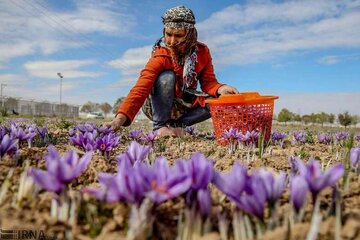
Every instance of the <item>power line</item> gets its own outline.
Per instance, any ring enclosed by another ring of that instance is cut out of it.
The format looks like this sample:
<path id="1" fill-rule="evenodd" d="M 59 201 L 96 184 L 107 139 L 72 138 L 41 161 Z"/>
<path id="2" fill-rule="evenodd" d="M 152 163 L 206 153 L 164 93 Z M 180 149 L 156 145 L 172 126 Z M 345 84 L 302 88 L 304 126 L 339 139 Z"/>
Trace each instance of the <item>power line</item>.
<path id="1" fill-rule="evenodd" d="M 42 5 L 40 5 L 36 1 L 37 6 L 35 6 L 25 0 L 24 3 L 25 3 L 33 9 L 37 11 L 41 14 L 45 16 L 45 18 L 40 18 L 32 12 L 20 5 L 14 0 L 11 0 L 13 4 L 14 4 L 19 8 L 35 17 L 49 26 L 53 29 L 57 31 L 60 31 L 66 35 L 63 36 L 70 38 L 74 41 L 78 42 L 78 40 L 80 40 L 73 36 L 76 35 L 80 37 L 84 41 L 81 45 L 93 51 L 98 54 L 99 53 L 108 57 L 112 59 L 116 59 L 118 57 L 114 57 L 116 56 L 110 54 L 102 48 L 98 46 L 93 44 L 91 40 L 90 40 L 83 34 L 78 32 L 69 24 L 66 21 L 55 15 L 54 16 L 54 17 L 48 15 L 45 11 L 49 12 L 48 8 L 46 8 Z M 129 68 L 125 65 L 120 63 L 120 65 L 124 70 L 128 70 Z M 61 22 L 65 23 L 68 26 L 64 26 Z M 46 21 L 51 19 L 52 23 L 48 21 Z M 90 48 L 89 45 L 93 45 Z M 39 8 L 42 7 L 42 9 Z M 58 19 L 60 20 L 55 20 Z M 69 26 L 71 27 L 66 27 Z M 85 41 L 85 46 L 84 44 Z"/>

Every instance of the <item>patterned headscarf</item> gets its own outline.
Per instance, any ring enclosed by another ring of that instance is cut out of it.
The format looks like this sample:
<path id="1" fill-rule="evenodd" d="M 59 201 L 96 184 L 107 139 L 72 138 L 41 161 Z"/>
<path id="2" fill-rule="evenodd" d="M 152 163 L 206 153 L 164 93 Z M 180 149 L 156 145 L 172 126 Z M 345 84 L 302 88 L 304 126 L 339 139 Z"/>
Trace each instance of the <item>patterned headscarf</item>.
<path id="1" fill-rule="evenodd" d="M 191 9 L 188 8 L 184 6 L 176 6 L 178 7 L 174 7 L 167 10 L 162 18 L 163 19 L 164 27 L 167 28 L 184 29 L 189 29 L 194 28 L 194 24 L 196 23 L 194 15 Z"/>
<path id="2" fill-rule="evenodd" d="M 195 26 L 195 17 L 191 9 L 184 6 L 177 6 L 167 10 L 162 18 L 164 24 L 164 28 L 185 29 L 186 33 L 185 41 L 181 44 L 184 44 L 186 51 L 182 56 L 173 56 L 173 61 L 180 65 L 184 66 L 183 76 L 184 82 L 184 89 L 190 86 L 197 81 L 196 77 L 195 66 L 197 59 L 196 48 L 195 48 L 197 40 L 197 32 Z"/>

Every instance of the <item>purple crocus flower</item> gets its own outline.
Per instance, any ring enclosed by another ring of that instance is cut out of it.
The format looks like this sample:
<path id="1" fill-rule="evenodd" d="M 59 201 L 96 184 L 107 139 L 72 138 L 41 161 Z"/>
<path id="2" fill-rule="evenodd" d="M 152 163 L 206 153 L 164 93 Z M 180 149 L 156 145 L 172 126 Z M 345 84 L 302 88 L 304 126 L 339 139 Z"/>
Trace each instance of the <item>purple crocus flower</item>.
<path id="1" fill-rule="evenodd" d="M 299 213 L 301 209 L 305 202 L 309 189 L 308 184 L 304 177 L 299 175 L 295 176 L 292 176 L 290 180 L 290 190 L 291 202 L 296 212 Z"/>
<path id="2" fill-rule="evenodd" d="M 185 198 L 188 208 L 191 209 L 194 203 L 200 211 L 200 212 L 203 217 L 207 217 L 210 213 L 211 209 L 211 202 L 210 192 L 208 188 L 209 183 L 212 181 L 214 174 L 214 170 L 212 161 L 208 160 L 203 154 L 199 153 L 194 153 L 189 161 L 183 160 L 179 160 L 179 165 L 181 169 L 185 172 L 191 177 L 192 181 L 191 187 L 187 193 Z M 204 201 L 204 205 L 200 202 L 197 201 L 200 199 Z M 210 207 L 205 207 L 209 205 Z"/>
<path id="3" fill-rule="evenodd" d="M 33 138 L 37 134 L 34 132 L 30 132 L 26 133 L 21 127 L 16 127 L 15 125 L 11 125 L 11 135 L 15 138 L 16 138 L 20 141 L 25 141 Z"/>
<path id="4" fill-rule="evenodd" d="M 75 137 L 76 133 L 76 128 L 75 127 L 71 127 L 69 130 L 68 134 L 70 138 L 71 138 Z"/>
<path id="5" fill-rule="evenodd" d="M 142 170 L 142 175 L 151 186 L 151 190 L 146 194 L 152 201 L 158 204 L 163 202 L 169 199 L 179 196 L 189 190 L 191 185 L 192 181 L 191 177 L 185 172 L 180 170 L 179 166 L 176 162 L 173 167 L 168 167 L 167 160 L 163 157 L 158 157 L 152 166 L 144 164 L 141 164 L 137 167 Z"/>
<path id="6" fill-rule="evenodd" d="M 157 136 L 158 131 L 157 133 L 157 131 L 149 131 L 145 134 L 144 138 L 145 136 L 144 140 L 151 143 L 152 147 L 154 146 L 154 142 Z"/>
<path id="7" fill-rule="evenodd" d="M 324 144 L 329 145 L 331 143 L 332 139 L 333 138 L 329 135 L 325 134 L 319 134 L 318 137 L 318 142 Z"/>
<path id="8" fill-rule="evenodd" d="M 342 163 L 338 163 L 329 168 L 323 172 L 321 172 L 321 167 L 318 161 L 314 159 L 310 159 L 306 165 L 300 160 L 297 161 L 297 164 L 300 175 L 305 178 L 309 186 L 310 191 L 312 192 L 314 203 L 317 196 L 324 188 L 334 186 L 339 179 L 343 176 L 344 172 L 344 167 Z"/>
<path id="9" fill-rule="evenodd" d="M 241 209 L 247 213 L 255 216 L 259 219 L 263 221 L 264 217 L 264 212 L 266 204 L 266 196 L 267 198 L 265 186 L 262 179 L 256 171 L 253 171 L 251 176 L 246 182 L 243 194 L 239 197 L 235 199 L 235 204 L 236 202 L 237 207 Z"/>
<path id="10" fill-rule="evenodd" d="M 304 131 L 300 130 L 301 131 L 294 132 L 293 136 L 294 138 L 295 143 L 302 143 L 302 144 L 306 143 L 306 133 Z"/>
<path id="11" fill-rule="evenodd" d="M 32 169 L 30 174 L 36 183 L 41 187 L 47 190 L 52 192 L 59 193 L 64 189 L 65 185 L 69 183 L 78 177 L 86 168 L 90 162 L 92 156 L 92 152 L 87 152 L 83 157 L 79 158 L 75 151 L 71 151 L 67 152 L 64 156 L 60 156 L 55 147 L 52 145 L 48 147 L 48 153 L 45 157 L 47 171 L 42 170 L 38 169 Z"/>
<path id="12" fill-rule="evenodd" d="M 272 132 L 271 135 L 272 143 L 273 141 L 276 145 L 278 143 L 282 148 L 284 140 L 285 139 L 286 135 L 285 133 L 282 133 L 276 130 Z"/>
<path id="13" fill-rule="evenodd" d="M 95 147 L 96 149 L 96 142 L 93 133 L 89 132 L 86 132 L 84 135 L 81 131 L 80 133 L 74 136 L 69 138 L 70 143 L 76 146 L 82 147 L 85 151 L 92 151 Z"/>
<path id="14" fill-rule="evenodd" d="M 138 167 L 133 168 L 127 161 L 123 161 L 119 163 L 118 172 L 115 176 L 108 173 L 100 173 L 99 176 L 100 188 L 93 188 L 89 187 L 84 189 L 83 192 L 85 192 L 100 200 L 103 200 L 109 203 L 118 202 L 120 201 L 125 202 L 139 206 L 143 200 L 146 192 L 150 191 L 151 187 L 149 183 L 145 181 L 145 177 L 142 172 Z"/>
<path id="15" fill-rule="evenodd" d="M 108 135 L 108 134 L 113 132 L 112 128 L 110 127 L 105 126 L 102 126 L 98 127 L 98 132 L 102 135 Z"/>
<path id="16" fill-rule="evenodd" d="M 85 134 L 86 132 L 90 132 L 92 133 L 97 130 L 96 126 L 92 124 L 88 123 L 86 123 L 82 125 L 80 124 L 81 125 L 77 125 L 77 128 L 81 133 Z"/>
<path id="17" fill-rule="evenodd" d="M 245 183 L 247 178 L 247 169 L 245 166 L 238 162 L 236 162 L 231 169 L 231 171 L 227 173 L 223 173 L 215 172 L 213 180 L 214 185 L 222 192 L 233 201 L 240 196 L 243 191 L 245 187 Z"/>
<path id="18" fill-rule="evenodd" d="M 259 134 L 260 133 L 256 130 L 252 130 L 251 132 L 249 131 L 247 131 L 244 135 L 243 134 L 241 139 L 239 139 L 240 141 L 247 145 L 252 144 L 256 144 L 258 140 Z"/>
<path id="19" fill-rule="evenodd" d="M 37 132 L 40 136 L 42 141 L 44 142 L 46 138 L 48 131 L 48 130 L 47 126 L 43 126 L 45 127 L 36 127 L 36 130 Z"/>
<path id="20" fill-rule="evenodd" d="M 185 132 L 190 135 L 192 136 L 195 135 L 195 128 L 191 126 L 189 126 L 185 128 Z"/>
<path id="21" fill-rule="evenodd" d="M 0 139 L 2 139 L 5 135 L 6 134 L 10 134 L 11 131 L 10 130 L 6 125 L 1 125 L 0 128 Z"/>
<path id="22" fill-rule="evenodd" d="M 295 175 L 298 174 L 299 169 L 298 168 L 298 161 L 302 162 L 300 161 L 302 160 L 298 157 L 296 157 L 290 156 L 289 160 L 291 171 L 291 175 Z"/>
<path id="23" fill-rule="evenodd" d="M 358 142 L 360 142 L 360 132 L 355 135 L 355 140 Z"/>
<path id="24" fill-rule="evenodd" d="M 100 151 L 101 151 L 104 156 L 105 154 L 107 158 L 108 156 L 106 155 L 109 155 L 112 149 L 116 147 L 118 145 L 120 136 L 113 134 L 110 133 L 110 134 L 99 137 L 96 140 L 96 148 Z"/>
<path id="25" fill-rule="evenodd" d="M 128 135 L 129 138 L 133 141 L 140 141 L 141 139 L 141 137 L 143 133 L 141 129 L 134 129 L 136 130 L 131 130 Z"/>
<path id="26" fill-rule="evenodd" d="M 116 156 L 116 159 L 118 163 L 124 160 L 125 159 L 131 163 L 133 165 L 139 162 L 144 162 L 150 151 L 150 147 L 148 146 L 143 146 L 138 143 L 139 142 L 133 141 L 132 141 L 129 146 L 126 152 L 118 156 Z"/>
<path id="27" fill-rule="evenodd" d="M 350 150 L 350 164 L 353 169 L 359 174 L 360 174 L 360 147 L 355 147 Z"/>
<path id="28" fill-rule="evenodd" d="M 18 140 L 16 139 L 14 139 L 7 134 L 6 134 L 2 137 L 0 147 L 0 160 L 7 154 L 12 153 L 17 151 L 18 147 Z"/>
<path id="29" fill-rule="evenodd" d="M 234 140 L 238 140 L 239 136 L 242 133 L 236 129 L 231 127 L 229 130 L 225 130 L 222 136 L 224 140 L 232 141 Z"/>
<path id="30" fill-rule="evenodd" d="M 271 204 L 273 204 L 281 197 L 283 192 L 284 192 L 286 184 L 286 173 L 282 171 L 278 174 L 275 176 L 269 171 L 263 170 L 265 169 L 260 169 L 259 172 L 259 176 L 262 180 L 265 188 L 266 196 L 267 201 Z"/>
<path id="31" fill-rule="evenodd" d="M 349 135 L 349 133 L 345 131 L 343 131 L 335 133 L 335 139 L 339 142 L 346 139 Z"/>

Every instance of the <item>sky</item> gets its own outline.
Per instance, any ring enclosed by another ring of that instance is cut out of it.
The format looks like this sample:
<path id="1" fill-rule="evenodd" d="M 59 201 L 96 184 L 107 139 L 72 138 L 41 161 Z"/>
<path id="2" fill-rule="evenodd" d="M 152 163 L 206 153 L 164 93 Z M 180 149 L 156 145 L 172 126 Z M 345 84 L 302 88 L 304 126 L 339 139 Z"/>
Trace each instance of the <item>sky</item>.
<path id="1" fill-rule="evenodd" d="M 150 58 L 153 43 L 163 35 L 161 17 L 168 8 L 180 5 L 184 5 L 192 9 L 195 15 L 198 40 L 209 46 L 212 56 L 216 76 L 219 82 L 234 86 L 241 92 L 256 91 L 263 95 L 279 96 L 275 103 L 275 114 L 284 108 L 301 115 L 323 111 L 336 114 L 347 111 L 360 116 L 360 0 L 326 0 L 270 1 L 266 0 L 238 1 L 223 0 L 219 1 L 199 0 L 178 1 L 164 0 L 101 0 L 0 0 L 0 83 L 3 96 L 58 103 L 60 99 L 60 81 L 62 83 L 61 94 L 63 103 L 81 105 L 88 101 L 99 103 L 107 102 L 112 105 L 118 97 L 126 96 L 137 80 L 140 72 Z M 59 71 L 63 76 L 62 82 L 57 75 Z"/>

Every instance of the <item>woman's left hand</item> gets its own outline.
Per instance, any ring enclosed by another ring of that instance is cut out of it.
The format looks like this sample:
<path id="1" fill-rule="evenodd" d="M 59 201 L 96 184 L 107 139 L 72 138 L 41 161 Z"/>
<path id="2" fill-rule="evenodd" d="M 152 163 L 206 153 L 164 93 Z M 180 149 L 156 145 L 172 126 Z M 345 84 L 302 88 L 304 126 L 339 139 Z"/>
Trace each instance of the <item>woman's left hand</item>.
<path id="1" fill-rule="evenodd" d="M 237 89 L 231 86 L 227 85 L 222 85 L 219 89 L 218 87 L 217 94 L 220 95 L 218 96 L 223 95 L 238 94 L 240 92 Z"/>

